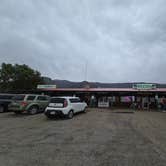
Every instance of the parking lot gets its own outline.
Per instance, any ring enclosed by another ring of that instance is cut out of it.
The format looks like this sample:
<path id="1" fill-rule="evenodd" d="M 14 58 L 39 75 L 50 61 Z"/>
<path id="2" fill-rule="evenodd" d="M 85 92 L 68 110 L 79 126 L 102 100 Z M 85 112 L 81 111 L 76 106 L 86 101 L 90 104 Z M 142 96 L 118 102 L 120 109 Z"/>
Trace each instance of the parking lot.
<path id="1" fill-rule="evenodd" d="M 85 166 L 135 166 L 165 166 L 166 160 L 166 113 L 156 112 L 149 112 L 141 111 L 133 113 L 116 113 L 109 110 L 100 109 L 88 109 L 88 113 L 82 113 L 77 115 L 71 120 L 62 119 L 52 120 L 47 119 L 43 114 L 39 114 L 31 116 L 25 115 L 16 115 L 12 113 L 4 113 L 0 114 L 0 166 L 33 166 L 31 165 L 40 166 Z"/>

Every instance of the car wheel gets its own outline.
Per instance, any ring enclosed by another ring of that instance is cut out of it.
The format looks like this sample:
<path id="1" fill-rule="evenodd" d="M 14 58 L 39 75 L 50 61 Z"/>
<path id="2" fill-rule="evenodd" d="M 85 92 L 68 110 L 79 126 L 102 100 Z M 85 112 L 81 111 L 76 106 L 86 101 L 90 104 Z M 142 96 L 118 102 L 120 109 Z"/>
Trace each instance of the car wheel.
<path id="1" fill-rule="evenodd" d="M 38 111 L 38 107 L 37 106 L 33 106 L 29 108 L 28 111 L 29 114 L 32 115 L 36 114 Z"/>
<path id="2" fill-rule="evenodd" d="M 51 119 L 56 118 L 50 115 L 47 115 L 48 120 L 49 119 Z"/>
<path id="3" fill-rule="evenodd" d="M 73 110 L 69 111 L 68 115 L 68 119 L 72 119 L 74 115 L 73 111 L 71 111 Z"/>
<path id="4" fill-rule="evenodd" d="M 19 111 L 14 111 L 14 113 L 18 115 L 19 114 L 21 114 L 21 112 Z"/>
<path id="5" fill-rule="evenodd" d="M 3 113 L 5 111 L 5 107 L 2 105 L 0 105 L 0 113 Z"/>
<path id="6" fill-rule="evenodd" d="M 86 113 L 87 112 L 87 108 L 85 107 L 83 111 L 83 113 Z"/>

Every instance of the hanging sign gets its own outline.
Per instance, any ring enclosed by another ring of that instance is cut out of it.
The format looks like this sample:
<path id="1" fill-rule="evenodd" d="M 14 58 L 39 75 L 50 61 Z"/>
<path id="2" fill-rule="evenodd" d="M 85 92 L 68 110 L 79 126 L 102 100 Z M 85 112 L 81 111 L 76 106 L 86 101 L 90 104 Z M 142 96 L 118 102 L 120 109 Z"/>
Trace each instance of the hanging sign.
<path id="1" fill-rule="evenodd" d="M 156 89 L 156 85 L 154 84 L 150 84 L 144 83 L 146 84 L 133 84 L 133 88 L 136 89 L 145 90 Z"/>
<path id="2" fill-rule="evenodd" d="M 56 88 L 56 85 L 37 85 L 37 89 L 43 89 L 52 88 Z"/>

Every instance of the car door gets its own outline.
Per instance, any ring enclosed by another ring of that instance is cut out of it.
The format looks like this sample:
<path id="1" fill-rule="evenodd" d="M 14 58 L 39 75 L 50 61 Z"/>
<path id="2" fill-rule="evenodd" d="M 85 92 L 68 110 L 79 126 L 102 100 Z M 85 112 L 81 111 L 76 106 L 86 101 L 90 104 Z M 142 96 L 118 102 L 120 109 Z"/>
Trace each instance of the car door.
<path id="1" fill-rule="evenodd" d="M 79 112 L 83 110 L 82 105 L 82 104 L 79 98 L 74 98 L 74 105 L 76 112 Z"/>
<path id="2" fill-rule="evenodd" d="M 49 100 L 47 96 L 38 96 L 36 100 L 36 101 L 38 104 L 41 110 L 43 110 L 47 107 Z"/>
<path id="3" fill-rule="evenodd" d="M 81 101 L 78 97 L 77 100 L 77 106 L 78 112 L 85 110 L 84 109 L 84 103 L 82 102 Z"/>
<path id="4" fill-rule="evenodd" d="M 77 102 L 76 98 L 71 98 L 73 99 L 70 99 L 71 106 L 75 113 L 79 111 L 78 103 Z"/>

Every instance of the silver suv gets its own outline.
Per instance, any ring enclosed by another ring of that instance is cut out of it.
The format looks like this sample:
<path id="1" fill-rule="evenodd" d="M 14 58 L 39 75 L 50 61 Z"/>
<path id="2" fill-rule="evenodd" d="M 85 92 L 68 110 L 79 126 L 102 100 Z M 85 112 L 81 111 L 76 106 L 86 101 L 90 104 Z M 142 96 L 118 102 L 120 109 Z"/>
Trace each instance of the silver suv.
<path id="1" fill-rule="evenodd" d="M 31 114 L 35 114 L 39 112 L 44 112 L 44 111 L 47 106 L 49 102 L 49 96 L 42 95 L 28 94 L 20 94 L 15 96 L 14 95 L 12 103 L 9 105 L 8 109 L 17 114 L 23 113 L 27 113 L 33 115 Z"/>

